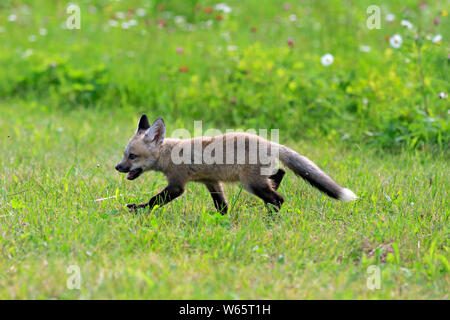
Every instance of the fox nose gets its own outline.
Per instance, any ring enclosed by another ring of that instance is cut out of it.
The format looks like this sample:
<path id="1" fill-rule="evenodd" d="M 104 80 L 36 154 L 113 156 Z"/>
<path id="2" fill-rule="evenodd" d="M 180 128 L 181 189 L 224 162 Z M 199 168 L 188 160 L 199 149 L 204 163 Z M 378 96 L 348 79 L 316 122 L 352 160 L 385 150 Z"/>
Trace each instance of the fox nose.
<path id="1" fill-rule="evenodd" d="M 124 165 L 120 163 L 114 168 L 118 171 L 122 173 L 125 173 L 130 171 L 130 168 L 126 166 L 124 166 Z"/>

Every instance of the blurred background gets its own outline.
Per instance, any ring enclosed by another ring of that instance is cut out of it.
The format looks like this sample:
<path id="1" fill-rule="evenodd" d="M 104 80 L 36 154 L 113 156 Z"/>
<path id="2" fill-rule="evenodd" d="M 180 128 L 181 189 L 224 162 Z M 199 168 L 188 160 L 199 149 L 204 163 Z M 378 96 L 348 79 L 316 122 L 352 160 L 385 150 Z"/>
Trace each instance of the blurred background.
<path id="1" fill-rule="evenodd" d="M 80 29 L 68 30 L 67 21 L 74 12 L 67 12 L 68 3 L 64 1 L 24 1 L 2 0 L 0 4 L 0 108 L 24 108 L 44 115 L 54 112 L 71 112 L 81 108 L 100 109 L 110 116 L 120 114 L 133 119 L 141 112 L 147 112 L 152 117 L 164 117 L 172 128 L 192 126 L 192 120 L 204 120 L 205 126 L 220 128 L 279 128 L 282 138 L 295 140 L 317 138 L 362 143 L 387 149 L 424 148 L 448 149 L 449 33 L 448 1 L 378 1 L 379 17 L 370 18 L 375 12 L 366 12 L 373 1 L 301 0 L 282 1 L 256 0 L 218 2 L 206 0 L 128 1 L 108 0 L 72 2 L 80 8 Z M 370 29 L 366 20 L 378 19 L 380 28 Z"/>

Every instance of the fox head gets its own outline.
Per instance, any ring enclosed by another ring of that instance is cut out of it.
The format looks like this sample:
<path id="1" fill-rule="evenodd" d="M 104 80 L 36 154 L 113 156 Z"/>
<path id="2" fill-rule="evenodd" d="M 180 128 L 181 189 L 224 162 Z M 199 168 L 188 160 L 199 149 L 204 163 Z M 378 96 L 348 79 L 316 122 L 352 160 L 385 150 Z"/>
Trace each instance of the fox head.
<path id="1" fill-rule="evenodd" d="M 127 178 L 129 180 L 133 180 L 139 177 L 144 172 L 153 168 L 159 157 L 159 150 L 165 135 L 165 124 L 162 118 L 159 118 L 150 126 L 147 116 L 144 114 L 140 118 L 137 130 L 135 134 L 131 139 L 125 149 L 123 160 L 114 168 L 118 171 L 124 173 L 128 173 Z"/>

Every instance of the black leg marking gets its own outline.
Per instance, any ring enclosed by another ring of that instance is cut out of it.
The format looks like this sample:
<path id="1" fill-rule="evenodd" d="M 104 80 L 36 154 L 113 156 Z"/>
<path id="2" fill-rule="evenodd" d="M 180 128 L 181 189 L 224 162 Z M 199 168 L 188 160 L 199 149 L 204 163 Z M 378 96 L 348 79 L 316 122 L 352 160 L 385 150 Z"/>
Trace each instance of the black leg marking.
<path id="1" fill-rule="evenodd" d="M 205 184 L 209 191 L 212 197 L 215 207 L 220 214 L 224 215 L 227 213 L 228 209 L 228 204 L 225 195 L 223 191 L 223 188 L 220 182 L 216 183 L 205 183 Z"/>
<path id="2" fill-rule="evenodd" d="M 261 186 L 256 186 L 252 185 L 251 188 L 254 194 L 260 198 L 264 201 L 266 205 L 273 205 L 276 212 L 277 211 L 282 207 L 280 206 L 284 203 L 284 198 L 277 192 L 267 185 Z"/>
<path id="3" fill-rule="evenodd" d="M 278 189 L 285 174 L 286 173 L 285 170 L 281 169 L 277 169 L 279 170 L 274 174 L 269 177 L 269 178 L 272 182 L 274 190 L 276 190 Z"/>
<path id="4" fill-rule="evenodd" d="M 163 191 L 151 198 L 149 202 L 147 203 L 136 205 L 138 204 L 128 204 L 127 207 L 132 211 L 142 208 L 146 208 L 147 206 L 151 209 L 157 205 L 162 206 L 168 203 L 183 194 L 184 190 L 184 187 L 177 185 L 168 185 Z"/>

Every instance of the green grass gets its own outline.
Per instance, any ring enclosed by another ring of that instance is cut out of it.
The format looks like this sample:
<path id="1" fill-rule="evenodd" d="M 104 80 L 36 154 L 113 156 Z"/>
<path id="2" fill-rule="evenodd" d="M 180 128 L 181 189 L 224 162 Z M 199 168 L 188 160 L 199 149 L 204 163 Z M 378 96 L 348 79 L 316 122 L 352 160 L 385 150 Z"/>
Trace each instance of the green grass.
<path id="1" fill-rule="evenodd" d="M 324 196 L 289 172 L 280 188 L 287 201 L 278 215 L 272 216 L 267 213 L 261 201 L 235 186 L 228 186 L 226 192 L 234 209 L 226 216 L 217 215 L 204 185 L 191 184 L 182 198 L 152 212 L 132 214 L 123 208 L 126 203 L 146 200 L 162 188 L 166 182 L 161 174 L 149 173 L 131 183 L 113 170 L 128 139 L 134 131 L 138 113 L 127 110 L 75 110 L 70 112 L 44 111 L 40 108 L 16 103 L 0 107 L 1 166 L 0 203 L 0 298 L 175 298 L 247 298 L 297 298 L 383 298 L 394 299 L 431 298 L 448 299 L 448 194 L 449 186 L 447 157 L 422 152 L 393 155 L 380 153 L 357 145 L 332 145 L 326 142 L 282 141 L 313 159 L 342 184 L 351 188 L 361 197 L 355 203 L 340 203 Z M 81 269 L 81 290 L 68 290 L 66 268 L 75 264 Z M 372 291 L 367 288 L 367 269 L 372 264 L 381 268 L 381 289 Z M 117 196 L 97 204 L 94 199 Z M 168 122 L 168 133 L 175 128 Z"/>
<path id="2" fill-rule="evenodd" d="M 449 122 L 448 99 L 439 99 L 439 93 L 448 94 L 450 79 L 448 49 L 450 18 L 442 1 L 426 1 L 428 6 L 420 8 L 416 0 L 381 1 L 381 29 L 370 30 L 366 27 L 367 9 L 373 0 L 286 0 L 290 7 L 273 0 L 228 0 L 232 13 L 206 12 L 217 3 L 212 0 L 169 0 L 139 1 L 80 0 L 81 30 L 66 30 L 61 27 L 68 17 L 65 2 L 44 0 L 0 1 L 0 267 L 0 298 L 76 299 L 103 298 L 289 298 L 449 299 L 449 281 Z M 144 111 L 151 118 L 164 117 L 168 134 L 179 128 L 193 129 L 193 120 L 203 120 L 203 129 L 279 129 L 280 141 L 311 158 L 340 183 L 354 190 L 361 198 L 354 203 L 340 203 L 326 197 L 289 172 L 279 189 L 287 201 L 278 215 L 269 215 L 260 200 L 241 190 L 238 184 L 225 189 L 233 210 L 225 217 L 217 214 L 205 186 L 190 184 L 183 197 L 164 207 L 134 215 L 124 209 L 125 204 L 146 201 L 166 185 L 162 174 L 148 173 L 132 183 L 113 170 Z M 381 269 L 381 289 L 369 290 L 367 286 L 368 268 L 373 265 Z M 70 290 L 66 284 L 72 264 L 81 268 L 81 290 Z M 404 39 L 401 47 L 396 49 L 387 41 L 396 33 Z M 326 67 L 319 62 L 326 52 L 334 56 L 333 64 Z M 135 19 L 136 25 L 124 30 L 119 24 Z M 412 22 L 412 30 L 401 25 L 402 18 Z M 117 12 L 127 13 L 136 10 L 124 19 L 117 18 Z M 397 17 L 390 23 L 385 18 L 389 12 Z M 146 8 L 145 16 L 137 15 L 137 8 Z M 440 43 L 429 40 L 441 33 Z M 176 23 L 181 15 L 187 23 Z"/>

